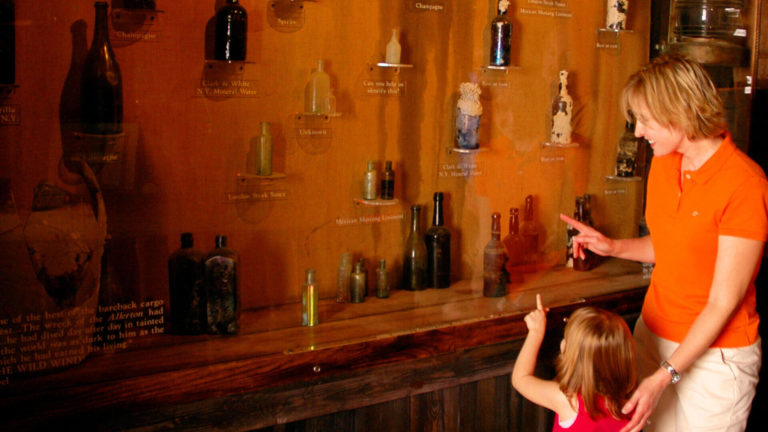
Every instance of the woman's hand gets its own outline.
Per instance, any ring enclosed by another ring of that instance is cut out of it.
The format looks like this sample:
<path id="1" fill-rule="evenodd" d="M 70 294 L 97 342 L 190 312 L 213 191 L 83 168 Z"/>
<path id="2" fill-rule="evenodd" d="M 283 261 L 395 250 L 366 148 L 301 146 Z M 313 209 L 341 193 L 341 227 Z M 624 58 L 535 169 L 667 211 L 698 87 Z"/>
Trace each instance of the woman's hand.
<path id="1" fill-rule="evenodd" d="M 560 219 L 578 230 L 579 234 L 573 237 L 573 253 L 574 257 L 585 258 L 584 249 L 588 249 L 597 254 L 602 256 L 613 255 L 615 249 L 614 240 L 607 237 L 595 229 L 576 220 L 564 214 L 560 214 Z"/>
<path id="2" fill-rule="evenodd" d="M 629 423 L 619 432 L 640 432 L 647 424 L 649 418 L 656 406 L 664 390 L 671 382 L 670 376 L 665 370 L 659 369 L 656 373 L 644 379 L 640 384 L 629 400 L 622 409 L 623 414 L 633 413 Z"/>

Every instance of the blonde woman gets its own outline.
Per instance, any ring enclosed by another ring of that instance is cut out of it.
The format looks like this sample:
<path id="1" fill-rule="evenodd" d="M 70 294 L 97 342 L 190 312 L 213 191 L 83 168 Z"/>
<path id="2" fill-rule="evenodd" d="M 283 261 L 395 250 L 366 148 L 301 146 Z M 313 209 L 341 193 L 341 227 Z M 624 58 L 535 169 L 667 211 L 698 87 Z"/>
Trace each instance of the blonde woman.
<path id="1" fill-rule="evenodd" d="M 741 431 L 745 430 L 762 360 L 756 305 L 755 280 L 768 231 L 768 184 L 762 169 L 737 148 L 728 133 L 722 103 L 706 71 L 697 63 L 680 56 L 661 56 L 632 75 L 623 91 L 621 108 L 637 117 L 635 135 L 646 139 L 654 152 L 647 187 L 646 219 L 650 236 L 628 239 L 612 239 L 564 215 L 559 217 L 581 232 L 573 239 L 574 254 L 582 255 L 585 248 L 599 254 L 656 264 L 634 334 L 638 352 L 638 373 L 643 380 L 623 410 L 633 418 L 623 432 L 654 431 Z"/>
<path id="2" fill-rule="evenodd" d="M 542 306 L 541 295 L 536 294 L 537 309 L 526 315 L 525 320 L 529 331 L 514 366 L 512 377 L 512 384 L 518 392 L 531 401 L 556 413 L 553 431 L 590 431 L 617 432 L 628 423 L 628 418 L 622 414 L 621 409 L 636 386 L 637 380 L 635 370 L 635 350 L 630 330 L 622 318 L 615 314 L 598 308 L 586 307 L 576 310 L 569 318 L 561 345 L 561 353 L 557 361 L 557 375 L 554 381 L 543 380 L 534 376 L 537 355 L 545 334 L 547 310 Z"/>

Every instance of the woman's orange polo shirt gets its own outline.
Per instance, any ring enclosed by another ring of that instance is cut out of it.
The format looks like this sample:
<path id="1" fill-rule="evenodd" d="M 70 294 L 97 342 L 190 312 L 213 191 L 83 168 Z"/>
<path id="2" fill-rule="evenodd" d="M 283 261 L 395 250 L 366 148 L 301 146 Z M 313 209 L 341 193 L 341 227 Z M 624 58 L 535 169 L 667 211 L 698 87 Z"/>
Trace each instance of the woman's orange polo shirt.
<path id="1" fill-rule="evenodd" d="M 699 170 L 683 172 L 681 184 L 681 154 L 675 153 L 653 158 L 647 188 L 646 220 L 650 231 L 656 262 L 649 289 L 644 301 L 642 316 L 648 328 L 660 337 L 680 343 L 706 303 L 712 282 L 718 246 L 718 236 L 723 235 L 765 241 L 768 234 L 768 183 L 761 168 L 736 147 L 728 135 L 710 159 Z M 739 347 L 751 345 L 757 340 L 759 319 L 756 312 L 755 271 L 743 301 L 712 347 Z"/>

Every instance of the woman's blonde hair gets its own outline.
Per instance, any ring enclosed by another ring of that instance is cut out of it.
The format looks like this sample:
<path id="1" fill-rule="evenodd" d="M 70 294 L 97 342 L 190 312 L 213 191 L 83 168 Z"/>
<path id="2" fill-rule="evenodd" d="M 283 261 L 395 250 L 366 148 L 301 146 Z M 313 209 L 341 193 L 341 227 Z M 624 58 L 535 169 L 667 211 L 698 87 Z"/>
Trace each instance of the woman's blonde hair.
<path id="1" fill-rule="evenodd" d="M 620 316 L 602 309 L 591 307 L 583 307 L 572 313 L 565 328 L 564 340 L 565 348 L 558 358 L 556 365 L 557 373 L 556 380 L 564 394 L 570 398 L 580 393 L 589 416 L 595 419 L 603 416 L 598 403 L 598 395 L 603 396 L 608 411 L 615 418 L 620 419 L 625 418 L 620 409 L 637 386 L 634 340 L 626 323 Z"/>
<path id="2" fill-rule="evenodd" d="M 722 134 L 728 127 L 722 102 L 709 75 L 703 67 L 696 62 L 679 55 L 663 55 L 655 59 L 630 76 L 621 96 L 621 108 L 628 120 L 632 122 L 630 111 L 637 115 L 637 107 L 644 106 L 652 118 L 663 127 L 670 127 L 678 129 L 690 139 L 711 138 Z"/>

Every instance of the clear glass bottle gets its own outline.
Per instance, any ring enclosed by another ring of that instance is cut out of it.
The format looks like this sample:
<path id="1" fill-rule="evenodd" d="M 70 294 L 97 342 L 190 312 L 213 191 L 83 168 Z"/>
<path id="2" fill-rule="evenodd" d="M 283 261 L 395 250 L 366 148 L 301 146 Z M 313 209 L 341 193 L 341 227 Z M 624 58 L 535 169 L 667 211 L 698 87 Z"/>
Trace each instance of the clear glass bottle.
<path id="1" fill-rule="evenodd" d="M 487 297 L 500 297 L 506 295 L 506 285 L 505 260 L 506 260 L 504 247 L 501 241 L 500 231 L 501 215 L 497 212 L 492 213 L 491 232 L 491 238 L 484 248 L 483 263 L 483 295 Z"/>
<path id="2" fill-rule="evenodd" d="M 386 267 L 386 262 L 383 258 L 379 262 L 379 266 L 376 271 L 376 288 L 377 286 L 376 295 L 377 298 L 388 298 L 390 293 L 390 288 L 388 271 Z"/>
<path id="3" fill-rule="evenodd" d="M 216 19 L 214 53 L 215 59 L 227 61 L 244 61 L 246 57 L 247 33 L 247 11 L 240 5 L 238 0 L 226 0 L 226 3 L 216 12 Z"/>
<path id="4" fill-rule="evenodd" d="M 525 241 L 523 237 L 519 232 L 519 208 L 510 208 L 509 233 L 502 240 L 507 258 L 506 265 L 507 272 L 511 281 L 517 282 L 522 280 L 521 269 L 517 267 L 524 264 Z"/>
<path id="5" fill-rule="evenodd" d="M 397 29 L 392 29 L 392 35 L 390 40 L 386 46 L 385 62 L 389 64 L 400 64 L 401 60 L 401 46 L 399 42 Z"/>
<path id="6" fill-rule="evenodd" d="M 510 61 L 512 25 L 507 15 L 507 10 L 510 4 L 509 0 L 499 0 L 497 7 L 497 15 L 491 23 L 491 29 L 490 66 L 510 66 Z"/>
<path id="7" fill-rule="evenodd" d="M 302 326 L 316 326 L 319 321 L 318 313 L 319 297 L 319 291 L 315 281 L 315 269 L 306 269 L 306 279 L 302 289 Z"/>
<path id="8" fill-rule="evenodd" d="M 533 196 L 528 194 L 525 199 L 525 203 L 522 227 L 520 230 L 525 243 L 524 256 L 525 263 L 534 265 L 538 260 L 539 234 L 538 224 L 536 222 L 534 218 L 534 209 Z"/>
<path id="9" fill-rule="evenodd" d="M 381 181 L 380 192 L 381 199 L 386 200 L 390 200 L 394 199 L 394 181 L 395 173 L 392 167 L 392 161 L 385 161 L 385 169 L 383 172 Z"/>
<path id="10" fill-rule="evenodd" d="M 227 237 L 223 235 L 217 235 L 215 239 L 215 249 L 210 252 L 204 260 L 204 276 L 207 305 L 207 318 L 208 332 L 214 334 L 235 334 L 239 332 L 240 303 L 239 280 L 239 253 L 227 247 Z"/>
<path id="11" fill-rule="evenodd" d="M 367 278 L 363 268 L 363 263 L 359 261 L 356 264 L 354 272 L 351 274 L 350 285 L 350 301 L 353 303 L 361 303 L 365 301 L 367 285 Z"/>
<path id="12" fill-rule="evenodd" d="M 324 114 L 328 108 L 328 102 L 330 95 L 330 76 L 324 70 L 324 61 L 318 58 L 317 69 L 311 73 L 309 80 L 305 88 L 305 108 L 305 113 Z"/>
<path id="13" fill-rule="evenodd" d="M 337 291 L 336 301 L 340 303 L 345 303 L 350 301 L 350 280 L 352 271 L 351 256 L 351 252 L 344 252 L 341 256 L 341 261 L 338 268 Z"/>
<path id="14" fill-rule="evenodd" d="M 427 256 L 427 261 L 425 287 L 446 288 L 450 286 L 450 245 L 451 233 L 444 225 L 443 198 L 443 192 L 435 192 L 433 197 L 434 205 L 434 209 L 432 226 L 426 230 L 425 241 Z"/>
<path id="15" fill-rule="evenodd" d="M 367 163 L 367 168 L 363 179 L 362 198 L 365 200 L 375 200 L 377 197 L 377 178 L 378 176 L 375 167 L 374 162 L 369 160 Z"/>
<path id="16" fill-rule="evenodd" d="M 263 176 L 268 176 L 272 175 L 272 149 L 273 145 L 272 136 L 270 130 L 270 122 L 260 122 L 260 134 L 251 140 L 250 149 L 247 156 L 247 164 L 246 171 L 251 174 Z"/>
<path id="17" fill-rule="evenodd" d="M 202 262 L 206 254 L 201 250 L 194 248 L 194 241 L 192 233 L 185 232 L 181 234 L 181 247 L 170 255 L 168 262 L 170 297 L 170 329 L 172 333 L 181 334 L 197 334 L 206 332 L 206 309 L 203 267 Z"/>
<path id="18" fill-rule="evenodd" d="M 92 43 L 85 60 L 83 67 L 81 86 L 81 120 L 83 124 L 83 132 L 88 134 L 105 135 L 120 134 L 123 130 L 123 103 L 122 82 L 120 69 L 110 43 L 108 29 L 108 2 L 99 1 L 94 3 L 95 11 L 95 23 Z"/>
<path id="19" fill-rule="evenodd" d="M 420 226 L 420 206 L 415 205 L 411 207 L 411 230 L 405 245 L 403 264 L 403 289 L 413 291 L 425 289 L 425 282 L 427 262 L 427 253 L 423 235 Z"/>
<path id="20" fill-rule="evenodd" d="M 617 177 L 633 177 L 635 173 L 639 144 L 639 138 L 634 136 L 634 124 L 627 121 L 623 132 L 618 143 L 615 173 Z"/>

